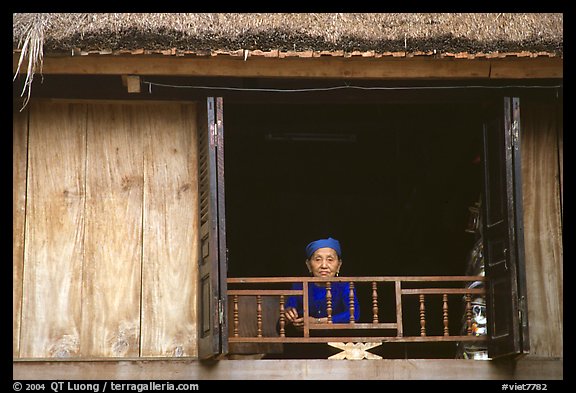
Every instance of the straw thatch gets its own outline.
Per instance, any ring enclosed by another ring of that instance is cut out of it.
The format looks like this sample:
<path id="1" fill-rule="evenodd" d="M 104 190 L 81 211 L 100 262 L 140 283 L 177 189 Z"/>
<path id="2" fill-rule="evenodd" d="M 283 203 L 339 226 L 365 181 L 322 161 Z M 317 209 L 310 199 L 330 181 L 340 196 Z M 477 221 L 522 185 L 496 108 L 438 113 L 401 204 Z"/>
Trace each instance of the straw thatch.
<path id="1" fill-rule="evenodd" d="M 401 51 L 472 52 L 493 52 L 536 51 L 561 52 L 563 43 L 563 14 L 433 13 L 382 13 L 360 14 L 334 13 L 264 13 L 260 14 L 248 13 L 154 13 L 90 14 L 86 13 L 62 14 L 13 14 L 14 47 L 19 49 L 31 28 L 41 28 L 44 35 L 44 50 L 69 52 L 73 47 L 85 50 L 157 49 L 206 50 L 229 50 L 248 49 L 292 51 L 365 51 L 388 52 Z"/>

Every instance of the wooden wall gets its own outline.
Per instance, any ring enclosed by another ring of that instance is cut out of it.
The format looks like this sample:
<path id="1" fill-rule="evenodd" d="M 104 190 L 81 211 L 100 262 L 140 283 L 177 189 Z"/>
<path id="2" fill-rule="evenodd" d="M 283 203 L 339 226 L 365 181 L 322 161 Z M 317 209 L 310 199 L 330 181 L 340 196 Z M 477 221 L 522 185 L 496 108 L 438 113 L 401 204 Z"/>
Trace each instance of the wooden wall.
<path id="1" fill-rule="evenodd" d="M 527 287 L 527 297 L 530 343 L 530 355 L 546 357 L 563 357 L 563 264 L 562 229 L 562 141 L 561 104 L 521 101 L 523 203 L 524 211 L 524 232 Z"/>
<path id="2" fill-rule="evenodd" d="M 196 108 L 194 104 L 168 103 L 72 103 L 44 101 L 32 103 L 27 112 L 15 114 L 13 129 L 13 220 L 14 224 L 13 247 L 13 358 L 77 358 L 197 356 L 196 325 L 197 235 L 198 231 L 196 149 Z"/>
<path id="3" fill-rule="evenodd" d="M 170 103 L 70 103 L 32 102 L 26 112 L 13 112 L 13 358 L 79 358 L 196 356 L 197 207 L 196 140 L 196 107 L 192 104 Z M 522 172 L 529 321 L 531 355 L 545 357 L 563 357 L 563 262 L 562 239 L 562 126 L 558 105 L 522 101 Z"/>

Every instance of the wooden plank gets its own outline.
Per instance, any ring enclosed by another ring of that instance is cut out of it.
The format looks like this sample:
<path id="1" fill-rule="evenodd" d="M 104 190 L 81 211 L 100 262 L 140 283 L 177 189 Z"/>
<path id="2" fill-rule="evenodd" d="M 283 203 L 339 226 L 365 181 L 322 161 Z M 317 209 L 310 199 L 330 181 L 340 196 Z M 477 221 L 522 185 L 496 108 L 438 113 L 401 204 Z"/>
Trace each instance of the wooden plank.
<path id="1" fill-rule="evenodd" d="M 375 276 L 341 277 L 333 277 L 329 279 L 317 277 L 306 277 L 255 277 L 241 278 L 231 277 L 227 279 L 228 284 L 257 283 L 280 283 L 303 282 L 324 282 L 328 281 L 335 282 L 370 282 L 374 281 L 379 282 L 393 282 L 397 281 L 408 282 L 425 282 L 468 281 L 485 281 L 487 277 L 481 276 Z"/>
<path id="2" fill-rule="evenodd" d="M 85 255 L 83 285 L 82 340 L 80 350 L 82 356 L 109 357 L 139 356 L 142 237 L 143 169 L 143 139 L 141 129 L 131 123 L 131 106 L 111 104 L 88 105 L 87 134 Z"/>
<path id="3" fill-rule="evenodd" d="M 334 330 L 345 329 L 349 330 L 362 329 L 360 330 L 369 329 L 397 329 L 397 323 L 334 323 L 330 323 L 332 324 L 324 323 L 310 325 L 312 326 L 309 328 L 312 330 Z"/>
<path id="4" fill-rule="evenodd" d="M 402 289 L 401 292 L 402 295 L 430 294 L 435 294 L 439 295 L 446 294 L 485 294 L 486 292 L 485 288 L 420 288 L 418 289 Z"/>
<path id="5" fill-rule="evenodd" d="M 196 132 L 196 109 L 195 105 L 173 104 L 134 107 L 132 123 L 145 130 L 144 161 L 143 270 L 141 356 L 197 356 L 197 267 L 199 226 L 198 211 L 198 195 Z"/>
<path id="6" fill-rule="evenodd" d="M 26 176 L 28 137 L 28 111 L 22 112 L 13 110 L 13 136 L 12 141 L 13 163 L 13 174 L 12 178 L 13 182 L 13 196 L 12 201 L 13 225 L 12 229 L 13 243 L 13 264 L 12 268 L 13 288 L 13 293 L 12 297 L 13 301 L 13 335 L 13 344 L 12 349 L 14 358 L 19 357 L 20 332 L 20 328 L 22 305 L 22 295 L 24 255 L 24 237 L 25 217 L 26 195 Z"/>
<path id="7" fill-rule="evenodd" d="M 28 184 L 25 233 L 25 249 L 20 357 L 74 357 L 79 355 L 82 294 L 81 289 L 82 276 L 85 190 L 84 185 L 86 111 L 86 107 L 82 105 L 32 103 L 29 124 Z"/>
<path id="8" fill-rule="evenodd" d="M 245 290 L 228 290 L 227 293 L 228 296 L 237 295 L 241 296 L 264 295 L 277 295 L 275 296 L 284 295 L 302 295 L 304 290 L 267 290 L 247 289 Z"/>
<path id="9" fill-rule="evenodd" d="M 112 75 L 117 74 L 188 76 L 271 77 L 296 77 L 335 78 L 340 77 L 364 79 L 369 78 L 401 79 L 408 78 L 488 78 L 491 61 L 485 60 L 418 58 L 350 58 L 328 57 L 299 59 L 295 58 L 278 59 L 270 58 L 252 58 L 247 61 L 235 58 L 223 57 L 200 58 L 194 57 L 158 57 L 124 56 L 44 57 L 42 74 L 74 74 L 87 75 L 91 74 Z M 18 57 L 15 53 L 13 70 L 17 71 Z M 27 72 L 24 68 L 19 72 Z"/>
<path id="10" fill-rule="evenodd" d="M 502 59 L 495 59 L 490 61 L 491 66 L 490 75 L 490 79 L 526 79 L 549 78 L 563 78 L 563 58 L 504 58 Z"/>
<path id="11" fill-rule="evenodd" d="M 127 74 L 185 76 L 276 77 L 298 77 L 335 78 L 344 77 L 352 79 L 378 78 L 391 79 L 420 78 L 472 78 L 563 78 L 563 59 L 559 57 L 518 58 L 514 57 L 490 59 L 464 59 L 419 57 L 405 58 L 344 58 L 340 57 L 300 58 L 250 58 L 247 62 L 237 58 L 217 57 L 198 58 L 194 57 L 169 57 L 119 56 L 105 56 L 57 57 L 44 56 L 42 74 L 119 75 Z M 19 54 L 15 53 L 13 57 L 13 73 L 17 70 Z M 26 69 L 22 66 L 21 73 L 25 73 Z"/>
<path id="12" fill-rule="evenodd" d="M 40 97 L 34 100 L 37 102 L 54 103 L 92 104 L 110 104 L 112 103 L 117 105 L 124 104 L 132 106 L 149 106 L 153 104 L 159 104 L 161 105 L 166 104 L 166 100 L 140 100 L 118 99 L 97 99 L 63 98 L 48 98 Z M 186 104 L 195 104 L 195 101 L 178 101 L 179 103 Z"/>
<path id="13" fill-rule="evenodd" d="M 563 188 L 564 184 L 563 177 L 563 104 L 559 104 L 556 112 L 558 121 L 557 129 L 558 135 L 558 157 L 559 175 L 560 203 L 560 216 L 561 224 L 563 221 Z"/>
<path id="14" fill-rule="evenodd" d="M 446 380 L 527 380 L 534 381 L 557 380 L 547 386 L 549 390 L 560 386 L 563 378 L 563 359 L 537 359 L 525 358 L 516 362 L 500 361 L 476 361 L 453 359 L 388 359 L 364 361 L 340 361 L 316 359 L 248 360 L 220 360 L 216 367 L 207 367 L 204 362 L 189 359 L 171 360 L 108 361 L 64 362 L 16 362 L 13 366 L 13 380 L 179 380 L 197 384 L 199 389 L 190 388 L 187 390 L 204 390 L 203 380 L 299 380 Z"/>
<path id="15" fill-rule="evenodd" d="M 527 100 L 521 104 L 522 123 L 521 127 L 523 195 L 525 252 L 527 289 L 527 300 L 531 355 L 540 356 L 563 356 L 563 264 L 562 235 L 558 159 L 557 112 L 553 104 L 531 103 Z"/>
<path id="16" fill-rule="evenodd" d="M 230 343 L 258 343 L 262 344 L 267 343 L 316 343 L 339 342 L 371 342 L 404 343 L 419 343 L 442 342 L 458 342 L 462 341 L 473 342 L 480 342 L 488 340 L 486 336 L 469 336 L 465 335 L 459 336 L 406 336 L 402 337 L 394 336 L 335 336 L 329 337 L 328 336 L 316 337 L 229 337 Z"/>

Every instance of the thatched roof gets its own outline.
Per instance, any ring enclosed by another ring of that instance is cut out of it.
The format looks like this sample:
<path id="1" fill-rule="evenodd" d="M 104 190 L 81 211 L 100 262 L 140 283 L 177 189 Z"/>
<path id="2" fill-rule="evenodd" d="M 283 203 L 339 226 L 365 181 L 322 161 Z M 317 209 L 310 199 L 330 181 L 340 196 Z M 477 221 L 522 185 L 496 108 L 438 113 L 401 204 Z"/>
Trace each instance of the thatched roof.
<path id="1" fill-rule="evenodd" d="M 24 71 L 27 76 L 23 89 L 29 93 L 34 74 L 42 69 L 44 55 L 127 54 L 131 55 L 152 54 L 187 56 L 226 56 L 305 57 L 333 56 L 342 57 L 402 57 L 425 56 L 466 58 L 520 56 L 524 57 L 549 56 L 563 56 L 563 14 L 554 13 L 229 13 L 13 13 L 13 51 L 20 54 L 17 73 Z"/>
<path id="2" fill-rule="evenodd" d="M 561 55 L 563 48 L 563 15 L 543 13 L 376 13 L 351 14 L 347 13 L 139 13 L 51 13 L 45 14 L 13 14 L 13 47 L 20 50 L 29 32 L 35 31 L 42 37 L 44 53 L 61 52 L 68 53 L 72 51 L 106 53 L 124 52 L 141 53 L 184 53 L 249 50 L 254 51 L 304 52 L 308 51 L 341 53 L 358 51 L 362 52 L 387 53 L 399 52 L 432 54 L 455 53 L 481 54 L 490 53 L 544 52 L 550 55 Z"/>

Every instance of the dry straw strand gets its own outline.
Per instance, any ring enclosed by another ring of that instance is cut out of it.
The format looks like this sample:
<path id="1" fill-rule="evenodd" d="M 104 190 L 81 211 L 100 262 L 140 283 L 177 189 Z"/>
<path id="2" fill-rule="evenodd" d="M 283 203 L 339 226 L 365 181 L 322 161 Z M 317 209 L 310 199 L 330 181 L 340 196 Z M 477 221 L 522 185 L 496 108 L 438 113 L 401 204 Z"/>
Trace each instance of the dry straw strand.
<path id="1" fill-rule="evenodd" d="M 30 98 L 31 92 L 31 86 L 37 69 L 42 75 L 43 59 L 44 34 L 48 24 L 48 17 L 44 14 L 35 14 L 30 20 L 25 29 L 25 33 L 22 42 L 22 46 L 17 68 L 13 80 L 15 80 L 19 74 L 25 59 L 27 59 L 27 65 L 25 82 L 21 93 L 21 97 L 26 95 L 21 111 L 25 108 Z"/>

